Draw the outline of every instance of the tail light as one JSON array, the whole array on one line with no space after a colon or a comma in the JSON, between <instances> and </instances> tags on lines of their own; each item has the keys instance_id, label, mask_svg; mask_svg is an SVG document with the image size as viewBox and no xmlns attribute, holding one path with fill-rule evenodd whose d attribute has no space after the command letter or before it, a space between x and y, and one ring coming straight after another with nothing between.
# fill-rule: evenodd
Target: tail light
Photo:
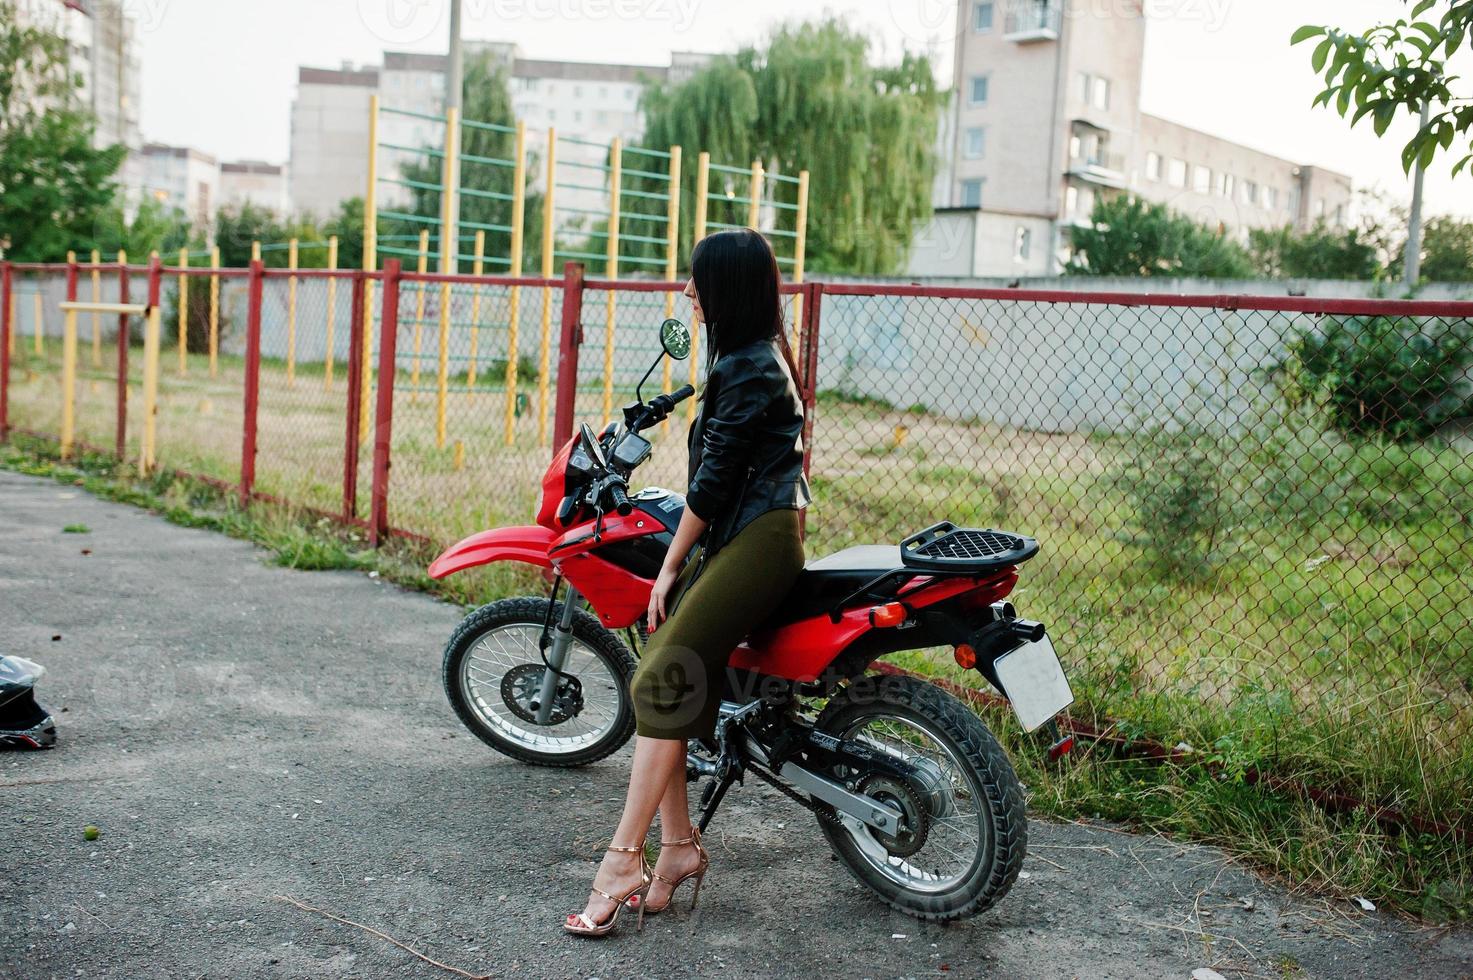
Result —
<instances>
[{"instance_id":1,"label":"tail light","mask_svg":"<svg viewBox=\"0 0 1473 980\"><path fill-rule=\"evenodd\" d=\"M869 611L869 621L872 627L895 627L903 623L907 617L907 610L904 604L897 601L878 606L871 607Z\"/></svg>"},{"instance_id":2,"label":"tail light","mask_svg":"<svg viewBox=\"0 0 1473 980\"><path fill-rule=\"evenodd\" d=\"M971 669L975 667L977 662L976 650L968 644L959 644L955 649L954 654L955 662L964 669Z\"/></svg>"}]
</instances>

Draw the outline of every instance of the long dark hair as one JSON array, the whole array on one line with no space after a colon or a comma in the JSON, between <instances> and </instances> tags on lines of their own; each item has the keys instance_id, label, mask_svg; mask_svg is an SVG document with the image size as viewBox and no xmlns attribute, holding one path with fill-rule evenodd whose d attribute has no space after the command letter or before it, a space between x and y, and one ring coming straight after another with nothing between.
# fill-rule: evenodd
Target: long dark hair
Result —
<instances>
[{"instance_id":1,"label":"long dark hair","mask_svg":"<svg viewBox=\"0 0 1473 980\"><path fill-rule=\"evenodd\" d=\"M730 352L758 340L776 340L796 384L799 374L787 339L780 293L781 279L777 260L767 240L754 229L744 228L717 232L706 237L696 244L691 257L692 278L706 324L706 365L708 373L717 359Z\"/></svg>"}]
</instances>

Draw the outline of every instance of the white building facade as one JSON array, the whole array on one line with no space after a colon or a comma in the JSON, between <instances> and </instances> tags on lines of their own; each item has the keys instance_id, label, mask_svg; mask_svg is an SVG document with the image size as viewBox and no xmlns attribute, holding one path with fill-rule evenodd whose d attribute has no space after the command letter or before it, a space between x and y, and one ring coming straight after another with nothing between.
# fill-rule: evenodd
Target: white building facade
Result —
<instances>
[{"instance_id":1,"label":"white building facade","mask_svg":"<svg viewBox=\"0 0 1473 980\"><path fill-rule=\"evenodd\" d=\"M1348 223L1352 184L1347 176L1278 157L1140 111L1145 21L1139 5L1114 5L1099 11L1084 0L963 0L958 7L951 118L941 128L941 172L936 185L937 219L919 235L907 270L914 275L1023 276L1053 274L1067 255L1069 227L1087 222L1098 196L1128 192L1168 206L1243 242L1252 228Z\"/></svg>"},{"instance_id":2,"label":"white building facade","mask_svg":"<svg viewBox=\"0 0 1473 980\"><path fill-rule=\"evenodd\" d=\"M211 227L219 201L220 167L214 157L192 148L150 143L144 145L141 156L143 177L142 188L144 198L182 212L194 227L205 231Z\"/></svg>"}]
</instances>

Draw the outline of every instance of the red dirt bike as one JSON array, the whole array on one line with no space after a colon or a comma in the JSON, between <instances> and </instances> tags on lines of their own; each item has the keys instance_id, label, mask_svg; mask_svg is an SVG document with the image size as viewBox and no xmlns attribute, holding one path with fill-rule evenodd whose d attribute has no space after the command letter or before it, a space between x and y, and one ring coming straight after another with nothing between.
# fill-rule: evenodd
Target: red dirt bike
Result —
<instances>
[{"instance_id":1,"label":"red dirt bike","mask_svg":"<svg viewBox=\"0 0 1473 980\"><path fill-rule=\"evenodd\" d=\"M812 811L831 848L850 871L892 907L926 920L957 919L986 910L1006 894L1019 873L1028 838L1024 793L1005 751L975 713L942 689L910 676L866 674L869 664L889 653L940 646L953 648L959 664L977 671L1008 700L1027 732L1047 726L1074 698L1043 624L1017 617L1006 598L1018 579L1017 566L1038 552L1034 539L1006 532L961 528L943 520L894 544L859 544L807 563L786 601L732 652L714 738L690 742L686 778L705 781L699 825L704 831L731 784L751 772ZM586 423L559 451L545 474L536 525L487 530L461 541L436 559L428 571L436 579L489 562L524 562L550 570L550 593L495 601L467 615L445 648L443 678L450 702L465 725L488 744L513 758L538 765L579 766L604 758L622 746L635 730L628 686L643 639L649 594L685 507L682 495L654 486L628 494L628 478L653 452L641 434L693 393L689 385L643 402L642 389L656 358L623 416L597 436ZM662 356L688 357L690 332L676 319L661 328ZM1068 751L1068 738L1049 751Z\"/></svg>"}]
</instances>

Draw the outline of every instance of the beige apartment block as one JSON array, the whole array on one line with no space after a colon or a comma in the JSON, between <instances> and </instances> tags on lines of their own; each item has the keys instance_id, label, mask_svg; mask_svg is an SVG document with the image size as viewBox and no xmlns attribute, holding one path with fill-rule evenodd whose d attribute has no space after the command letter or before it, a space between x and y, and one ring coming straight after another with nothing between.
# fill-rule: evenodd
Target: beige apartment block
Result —
<instances>
[{"instance_id":1,"label":"beige apartment block","mask_svg":"<svg viewBox=\"0 0 1473 980\"><path fill-rule=\"evenodd\" d=\"M1127 192L1158 202L1243 241L1251 228L1347 224L1351 197L1350 177L1289 160L1140 111L1145 22L1140 3L1127 0L964 0L958 3L952 102L939 139L940 170L935 193L936 220L918 235L907 273L914 275L1033 275L1055 273L1068 255L1070 226L1086 222L1097 198Z\"/></svg>"}]
</instances>

